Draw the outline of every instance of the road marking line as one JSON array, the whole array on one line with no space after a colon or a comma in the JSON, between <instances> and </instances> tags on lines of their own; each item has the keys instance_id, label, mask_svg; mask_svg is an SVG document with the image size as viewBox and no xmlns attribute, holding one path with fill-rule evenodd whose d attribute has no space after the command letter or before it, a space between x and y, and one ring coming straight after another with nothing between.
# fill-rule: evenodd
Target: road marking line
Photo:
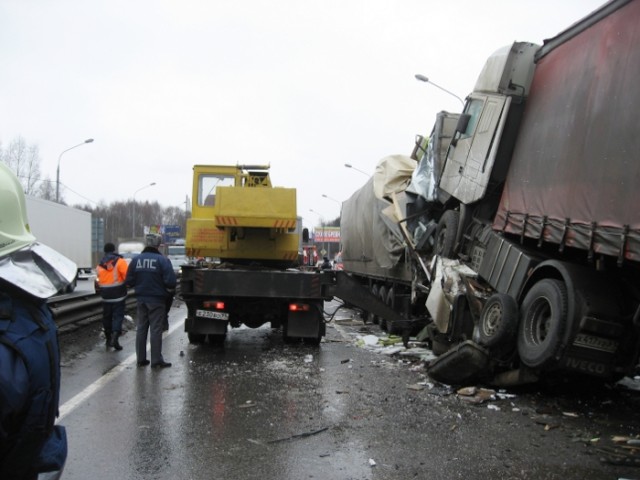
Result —
<instances>
[{"instance_id":1,"label":"road marking line","mask_svg":"<svg viewBox=\"0 0 640 480\"><path fill-rule=\"evenodd\" d=\"M80 406L101 389L131 365L136 363L136 353L134 352L123 361L110 370L104 375L94 382L86 387L80 392L63 404L59 409L59 413L58 422L71 413ZM184 320L173 324L169 329L167 336L173 333L177 328L183 326ZM147 351L149 354L149 347Z\"/></svg>"}]
</instances>

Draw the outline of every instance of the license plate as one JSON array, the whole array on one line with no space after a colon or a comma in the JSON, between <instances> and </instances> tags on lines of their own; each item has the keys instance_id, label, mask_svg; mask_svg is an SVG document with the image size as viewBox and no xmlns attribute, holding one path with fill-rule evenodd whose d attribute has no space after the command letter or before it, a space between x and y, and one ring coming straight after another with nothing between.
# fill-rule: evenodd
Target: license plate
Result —
<instances>
[{"instance_id":1,"label":"license plate","mask_svg":"<svg viewBox=\"0 0 640 480\"><path fill-rule=\"evenodd\" d=\"M229 313L216 311L206 310L196 310L196 317L207 318L219 320L229 320Z\"/></svg>"},{"instance_id":2,"label":"license plate","mask_svg":"<svg viewBox=\"0 0 640 480\"><path fill-rule=\"evenodd\" d=\"M580 347L601 351L609 353L613 353L617 350L618 346L618 342L613 340L595 336L584 334L578 334L574 341L574 345Z\"/></svg>"}]
</instances>

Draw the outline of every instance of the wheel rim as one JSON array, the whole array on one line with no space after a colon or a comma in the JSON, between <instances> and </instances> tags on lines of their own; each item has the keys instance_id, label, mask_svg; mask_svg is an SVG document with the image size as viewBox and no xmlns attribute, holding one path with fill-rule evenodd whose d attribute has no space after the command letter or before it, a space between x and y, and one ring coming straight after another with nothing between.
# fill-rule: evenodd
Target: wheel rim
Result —
<instances>
[{"instance_id":1,"label":"wheel rim","mask_svg":"<svg viewBox=\"0 0 640 480\"><path fill-rule=\"evenodd\" d=\"M532 305L529 318L528 317L527 329L529 340L533 344L538 345L543 344L547 338L551 327L552 312L549 302L542 298L535 301Z\"/></svg>"},{"instance_id":2,"label":"wheel rim","mask_svg":"<svg viewBox=\"0 0 640 480\"><path fill-rule=\"evenodd\" d=\"M482 330L485 335L491 337L495 335L499 328L502 322L502 317L503 313L502 309L500 305L496 303L496 304L490 306L483 318Z\"/></svg>"}]
</instances>

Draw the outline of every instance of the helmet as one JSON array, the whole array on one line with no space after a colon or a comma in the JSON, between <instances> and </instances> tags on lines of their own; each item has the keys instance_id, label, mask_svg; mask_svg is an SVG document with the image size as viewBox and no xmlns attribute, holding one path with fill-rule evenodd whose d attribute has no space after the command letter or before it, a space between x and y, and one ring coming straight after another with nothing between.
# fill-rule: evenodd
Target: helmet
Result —
<instances>
[{"instance_id":1,"label":"helmet","mask_svg":"<svg viewBox=\"0 0 640 480\"><path fill-rule=\"evenodd\" d=\"M146 246L151 247L158 248L161 244L162 239L161 235L157 234L147 234L146 237Z\"/></svg>"},{"instance_id":2,"label":"helmet","mask_svg":"<svg viewBox=\"0 0 640 480\"><path fill-rule=\"evenodd\" d=\"M49 247L37 243L28 226L25 196L22 187L17 178L13 173L4 163L0 162L0 204L3 208L0 212L0 278L31 295L44 299L64 290L75 278L77 271L75 263Z\"/></svg>"},{"instance_id":3,"label":"helmet","mask_svg":"<svg viewBox=\"0 0 640 480\"><path fill-rule=\"evenodd\" d=\"M13 173L4 163L0 162L0 205L2 205L2 210L0 213L0 257L7 255L35 242L35 237L30 233L26 213L26 204L23 189L17 178Z\"/></svg>"}]
</instances>

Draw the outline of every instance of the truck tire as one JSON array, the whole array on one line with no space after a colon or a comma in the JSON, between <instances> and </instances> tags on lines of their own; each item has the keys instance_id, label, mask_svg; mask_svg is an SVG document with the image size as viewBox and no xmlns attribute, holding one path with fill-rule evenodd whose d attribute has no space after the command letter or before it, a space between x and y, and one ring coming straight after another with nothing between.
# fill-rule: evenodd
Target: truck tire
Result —
<instances>
[{"instance_id":1,"label":"truck tire","mask_svg":"<svg viewBox=\"0 0 640 480\"><path fill-rule=\"evenodd\" d=\"M378 297L382 302L386 303L387 299L387 290L386 286L382 285L379 289L378 293ZM381 317L379 319L379 323L381 330L386 331L387 329L387 320Z\"/></svg>"},{"instance_id":2,"label":"truck tire","mask_svg":"<svg viewBox=\"0 0 640 480\"><path fill-rule=\"evenodd\" d=\"M563 337L567 327L568 298L566 286L562 281L554 279L543 279L535 284L526 295L521 308L521 317L518 335L518 351L521 361L526 365L533 368L544 367L554 360L561 346Z\"/></svg>"},{"instance_id":3,"label":"truck tire","mask_svg":"<svg viewBox=\"0 0 640 480\"><path fill-rule=\"evenodd\" d=\"M391 308L395 310L395 292L393 287L391 287L387 295L385 303ZM387 322L387 330L390 335L396 335L401 333L400 329L396 327L394 322Z\"/></svg>"},{"instance_id":4,"label":"truck tire","mask_svg":"<svg viewBox=\"0 0 640 480\"><path fill-rule=\"evenodd\" d=\"M445 258L453 258L455 247L455 241L457 234L459 219L459 212L452 210L446 210L440 219L436 231L435 254L439 255Z\"/></svg>"},{"instance_id":5,"label":"truck tire","mask_svg":"<svg viewBox=\"0 0 640 480\"><path fill-rule=\"evenodd\" d=\"M186 334L188 335L188 339L190 344L203 344L206 338L206 335L202 334L197 334L189 332Z\"/></svg>"},{"instance_id":6,"label":"truck tire","mask_svg":"<svg viewBox=\"0 0 640 480\"><path fill-rule=\"evenodd\" d=\"M303 342L305 345L314 346L319 346L321 342L321 337L313 337L309 338L303 338Z\"/></svg>"},{"instance_id":7,"label":"truck tire","mask_svg":"<svg viewBox=\"0 0 640 480\"><path fill-rule=\"evenodd\" d=\"M211 345L218 346L223 346L225 342L226 338L226 333L224 334L209 334L208 336L208 340Z\"/></svg>"},{"instance_id":8,"label":"truck tire","mask_svg":"<svg viewBox=\"0 0 640 480\"><path fill-rule=\"evenodd\" d=\"M487 347L506 347L513 344L518 325L518 307L515 299L508 295L500 292L489 297L482 309L477 327L474 335L474 339L479 345Z\"/></svg>"},{"instance_id":9,"label":"truck tire","mask_svg":"<svg viewBox=\"0 0 640 480\"><path fill-rule=\"evenodd\" d=\"M370 312L368 312L367 317L367 323L378 324L380 320L378 316ZM373 285L371 288L371 292L373 296L378 297L379 297L378 285Z\"/></svg>"}]
</instances>

